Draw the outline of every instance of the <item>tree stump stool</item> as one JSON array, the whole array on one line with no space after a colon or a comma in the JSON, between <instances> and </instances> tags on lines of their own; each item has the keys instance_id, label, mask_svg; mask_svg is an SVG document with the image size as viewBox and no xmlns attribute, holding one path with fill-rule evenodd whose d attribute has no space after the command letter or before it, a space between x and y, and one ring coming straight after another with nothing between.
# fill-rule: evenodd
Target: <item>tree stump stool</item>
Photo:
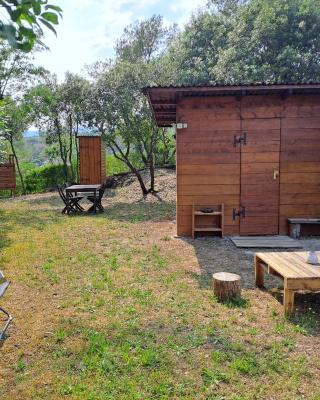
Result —
<instances>
[{"instance_id":1,"label":"tree stump stool","mask_svg":"<svg viewBox=\"0 0 320 400\"><path fill-rule=\"evenodd\" d=\"M224 272L220 272L212 275L213 281L213 288L214 294L220 301L224 301L232 298L241 297L241 277L236 274Z\"/></svg>"}]
</instances>

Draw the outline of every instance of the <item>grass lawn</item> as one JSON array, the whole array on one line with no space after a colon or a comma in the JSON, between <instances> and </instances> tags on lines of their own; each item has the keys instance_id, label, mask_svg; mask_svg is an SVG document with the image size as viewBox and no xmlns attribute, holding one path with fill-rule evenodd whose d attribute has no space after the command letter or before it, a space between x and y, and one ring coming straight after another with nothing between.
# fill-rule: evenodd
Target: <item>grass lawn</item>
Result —
<instances>
[{"instance_id":1,"label":"grass lawn","mask_svg":"<svg viewBox=\"0 0 320 400\"><path fill-rule=\"evenodd\" d=\"M174 203L161 202L125 204L113 198L104 214L67 217L60 214L61 204L55 195L40 195L23 199L0 201L0 267L13 283L0 303L14 314L15 320L10 329L10 335L0 352L0 399L115 399L119 400L148 399L206 399L210 400L283 399L320 399L320 366L317 315L310 312L290 321L283 318L281 305L270 293L250 288L243 290L243 301L222 305L213 296L208 282L203 282L197 254L191 241L171 239L176 229L171 221L174 217Z\"/></svg>"}]
</instances>

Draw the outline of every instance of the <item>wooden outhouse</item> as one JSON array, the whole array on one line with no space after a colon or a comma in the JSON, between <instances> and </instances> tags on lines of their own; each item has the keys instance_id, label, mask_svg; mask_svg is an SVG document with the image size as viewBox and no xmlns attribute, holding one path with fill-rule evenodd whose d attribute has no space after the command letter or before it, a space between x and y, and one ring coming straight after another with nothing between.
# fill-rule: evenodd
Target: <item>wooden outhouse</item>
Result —
<instances>
[{"instance_id":1,"label":"wooden outhouse","mask_svg":"<svg viewBox=\"0 0 320 400\"><path fill-rule=\"evenodd\" d=\"M192 210L195 205L224 205L224 233L228 235L267 235L288 234L288 218L295 217L320 218L320 84L260 84L262 85L230 86L169 87L150 87L143 90L149 101L157 125L163 127L176 126L177 202L177 235L192 235Z\"/></svg>"},{"instance_id":2,"label":"wooden outhouse","mask_svg":"<svg viewBox=\"0 0 320 400\"><path fill-rule=\"evenodd\" d=\"M105 147L102 139L99 134L88 132L83 133L79 133L78 136L79 142L80 184L100 184L105 182L106 178L106 156Z\"/></svg>"}]
</instances>

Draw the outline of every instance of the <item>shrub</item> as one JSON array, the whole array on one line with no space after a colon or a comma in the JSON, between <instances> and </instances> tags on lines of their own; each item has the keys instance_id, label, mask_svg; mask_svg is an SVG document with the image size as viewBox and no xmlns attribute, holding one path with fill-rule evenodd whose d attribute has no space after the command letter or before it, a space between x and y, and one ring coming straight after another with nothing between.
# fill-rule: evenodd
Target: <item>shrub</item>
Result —
<instances>
[{"instance_id":1,"label":"shrub","mask_svg":"<svg viewBox=\"0 0 320 400\"><path fill-rule=\"evenodd\" d=\"M120 160L115 157L114 155L110 154L106 156L106 163L107 175L110 176L121 173L124 173L129 171L128 167Z\"/></svg>"},{"instance_id":2,"label":"shrub","mask_svg":"<svg viewBox=\"0 0 320 400\"><path fill-rule=\"evenodd\" d=\"M125 163L118 159L112 154L108 154L106 157L106 164L107 176L111 176L116 174L130 172L129 169ZM132 152L130 155L130 162L138 169L143 168L144 166L140 158L141 158L139 154L136 152Z\"/></svg>"},{"instance_id":3,"label":"shrub","mask_svg":"<svg viewBox=\"0 0 320 400\"><path fill-rule=\"evenodd\" d=\"M63 165L57 164L59 165L49 165L37 168L27 174L25 178L26 191L29 193L38 193L43 192L49 189L57 187L56 185L65 183L65 176L64 169Z\"/></svg>"}]
</instances>

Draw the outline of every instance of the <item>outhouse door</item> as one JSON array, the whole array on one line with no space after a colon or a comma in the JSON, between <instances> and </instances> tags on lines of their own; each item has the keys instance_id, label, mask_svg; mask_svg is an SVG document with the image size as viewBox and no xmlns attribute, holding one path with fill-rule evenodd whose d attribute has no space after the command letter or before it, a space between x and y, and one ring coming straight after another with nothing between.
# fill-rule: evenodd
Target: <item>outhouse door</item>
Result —
<instances>
[{"instance_id":1,"label":"outhouse door","mask_svg":"<svg viewBox=\"0 0 320 400\"><path fill-rule=\"evenodd\" d=\"M102 168L105 168L105 164L102 159L101 148L101 138L99 137L81 136L79 142L80 168L80 184L97 184L101 183L105 180L101 175Z\"/></svg>"},{"instance_id":2,"label":"outhouse door","mask_svg":"<svg viewBox=\"0 0 320 400\"><path fill-rule=\"evenodd\" d=\"M241 149L240 170L241 170L240 209L240 235L275 235L279 233L279 196L280 146L280 118L274 117L272 112L271 118L260 118L259 114L252 114L242 103L241 118L241 136L235 140Z\"/></svg>"}]
</instances>

